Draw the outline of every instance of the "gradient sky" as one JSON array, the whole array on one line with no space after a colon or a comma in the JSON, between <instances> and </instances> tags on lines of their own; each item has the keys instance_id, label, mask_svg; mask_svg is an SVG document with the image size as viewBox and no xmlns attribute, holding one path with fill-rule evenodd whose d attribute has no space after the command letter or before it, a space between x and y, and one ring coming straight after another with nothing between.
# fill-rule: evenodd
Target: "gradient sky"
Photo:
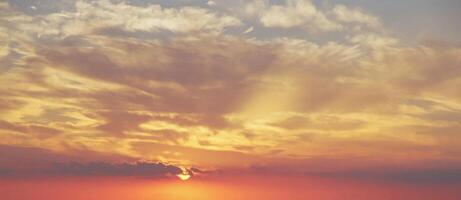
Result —
<instances>
[{"instance_id":1,"label":"gradient sky","mask_svg":"<svg viewBox=\"0 0 461 200\"><path fill-rule=\"evenodd\" d=\"M83 177L92 179L91 184L111 182L97 177L143 177L162 182L165 188L176 174L187 173L195 177L197 187L236 187L241 180L255 181L255 189L248 193L247 199L280 199L278 195L263 197L257 192L263 189L281 187L285 181L297 186L280 190L282 196L312 185L314 178L336 186L352 199L370 199L359 190L369 186L355 181L372 181L379 192L390 194L403 184L410 195L404 199L440 199L442 193L455 200L460 193L449 193L461 184L461 20L461 2L457 0L362 1L358 0L237 0L233 1L179 0L76 0L0 0L0 177L34 179L29 182L1 181L12 199L30 199L35 195L33 182L61 177ZM31 183L27 186L31 192L15 198L17 185ZM327 195L327 186L321 186L315 199L338 199ZM429 188L424 195L417 196L413 187ZM346 179L354 182L336 182L330 179ZM79 187L91 188L78 179ZM215 188L216 197L225 190ZM184 199L167 195L163 199Z\"/></svg>"}]
</instances>

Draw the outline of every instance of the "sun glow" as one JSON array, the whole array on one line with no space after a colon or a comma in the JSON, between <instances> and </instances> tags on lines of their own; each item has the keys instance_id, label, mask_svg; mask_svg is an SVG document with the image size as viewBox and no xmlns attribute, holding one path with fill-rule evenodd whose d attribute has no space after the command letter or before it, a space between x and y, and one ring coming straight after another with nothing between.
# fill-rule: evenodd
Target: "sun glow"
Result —
<instances>
[{"instance_id":1,"label":"sun glow","mask_svg":"<svg viewBox=\"0 0 461 200\"><path fill-rule=\"evenodd\" d=\"M182 174L177 174L177 176L180 180L185 181L189 179L190 179L191 176L189 174L181 173Z\"/></svg>"}]
</instances>

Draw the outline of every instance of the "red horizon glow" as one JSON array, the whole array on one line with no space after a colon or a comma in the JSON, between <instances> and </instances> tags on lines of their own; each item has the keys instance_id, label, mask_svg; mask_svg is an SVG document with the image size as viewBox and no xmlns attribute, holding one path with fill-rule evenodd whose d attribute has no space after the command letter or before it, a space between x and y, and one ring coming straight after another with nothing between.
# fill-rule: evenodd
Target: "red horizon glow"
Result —
<instances>
[{"instance_id":1,"label":"red horizon glow","mask_svg":"<svg viewBox=\"0 0 461 200\"><path fill-rule=\"evenodd\" d=\"M381 200L393 199L418 200L426 200L438 198L446 200L457 200L461 193L459 189L460 184L447 186L430 184L410 184L386 182L375 182L340 179L287 177L283 176L237 176L233 177L222 177L210 179L192 179L188 181L162 180L154 180L135 178L63 178L41 179L0 180L0 189L3 199L34 199L38 200L53 199L82 200L105 200L152 199L161 200L194 199L210 200L215 199L229 200L236 199L244 200L257 199L273 200L290 198L294 200L309 199L320 199L325 200L348 199L364 200L368 199Z\"/></svg>"}]
</instances>

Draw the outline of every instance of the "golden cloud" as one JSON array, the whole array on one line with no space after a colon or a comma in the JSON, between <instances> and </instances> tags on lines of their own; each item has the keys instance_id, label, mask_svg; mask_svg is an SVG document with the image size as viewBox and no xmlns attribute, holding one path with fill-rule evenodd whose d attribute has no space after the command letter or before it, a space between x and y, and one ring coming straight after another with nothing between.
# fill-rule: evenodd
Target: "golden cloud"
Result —
<instances>
[{"instance_id":1,"label":"golden cloud","mask_svg":"<svg viewBox=\"0 0 461 200\"><path fill-rule=\"evenodd\" d=\"M2 27L9 27L8 37L0 35L7 47L1 49L0 84L0 140L2 144L40 147L62 151L79 149L164 160L180 160L178 155L164 155L155 151L173 149L184 155L190 150L190 162L217 164L199 155L229 155L236 164L242 159L248 165L256 158L272 163L285 159L326 157L344 159L361 157L371 162L378 155L390 160L405 161L410 154L415 160L434 159L459 159L458 134L461 106L461 94L457 86L461 84L461 47L448 44L421 44L414 46L405 45L392 36L366 32L354 35L346 41L321 44L301 39L279 38L264 40L222 33L223 29L240 24L237 19L197 8L164 8L154 5L143 8L122 3L116 4L105 1L94 3L79 1L76 5L77 11L36 17L28 16L15 12L3 16ZM261 14L263 24L290 27L306 23L303 16L278 17L276 23L263 16L279 16L271 12L299 14L306 9L318 14L309 2L292 1L286 6L271 6ZM166 30L179 33L165 38L147 39L143 37L116 35L94 30L110 29L114 27L127 32ZM369 26L378 26L375 18L354 10L351 18L341 20L346 23L360 23ZM43 19L50 29L40 30L34 23ZM272 161L265 158L269 155L278 157ZM341 13L346 12L345 7L337 7ZM95 16L95 22L88 22L90 16ZM200 34L203 32L218 32L221 34ZM140 20L130 19L136 15ZM282 25L286 21L294 24ZM221 159L222 164L230 164ZM195 20L202 17L205 21Z\"/></svg>"}]
</instances>

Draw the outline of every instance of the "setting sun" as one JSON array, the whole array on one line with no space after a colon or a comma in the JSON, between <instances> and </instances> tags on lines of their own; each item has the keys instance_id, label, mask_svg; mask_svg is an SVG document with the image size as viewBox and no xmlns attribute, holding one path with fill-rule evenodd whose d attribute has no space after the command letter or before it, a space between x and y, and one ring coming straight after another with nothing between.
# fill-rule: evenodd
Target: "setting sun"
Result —
<instances>
[{"instance_id":1,"label":"setting sun","mask_svg":"<svg viewBox=\"0 0 461 200\"><path fill-rule=\"evenodd\" d=\"M190 179L191 176L189 174L181 173L182 174L178 174L177 176L180 180L185 181L189 179Z\"/></svg>"}]
</instances>

